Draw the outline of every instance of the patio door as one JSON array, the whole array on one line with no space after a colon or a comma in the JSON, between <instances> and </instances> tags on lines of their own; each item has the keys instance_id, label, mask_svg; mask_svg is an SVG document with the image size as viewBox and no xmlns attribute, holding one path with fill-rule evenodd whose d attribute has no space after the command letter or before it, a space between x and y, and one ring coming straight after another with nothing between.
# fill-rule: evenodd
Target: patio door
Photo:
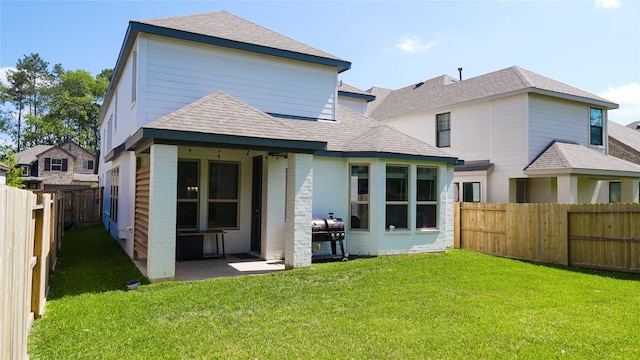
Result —
<instances>
[{"instance_id":1,"label":"patio door","mask_svg":"<svg viewBox=\"0 0 640 360\"><path fill-rule=\"evenodd\" d=\"M263 165L263 160L262 156L257 156L253 158L252 183L252 211L251 234L251 251L257 254L261 254L261 223L262 201L262 187Z\"/></svg>"}]
</instances>

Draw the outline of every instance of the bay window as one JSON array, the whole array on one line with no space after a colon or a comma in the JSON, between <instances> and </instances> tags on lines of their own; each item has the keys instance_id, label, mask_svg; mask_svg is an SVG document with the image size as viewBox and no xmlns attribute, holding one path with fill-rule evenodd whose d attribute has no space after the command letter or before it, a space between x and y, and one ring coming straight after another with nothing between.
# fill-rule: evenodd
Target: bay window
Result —
<instances>
[{"instance_id":1,"label":"bay window","mask_svg":"<svg viewBox=\"0 0 640 360\"><path fill-rule=\"evenodd\" d=\"M350 184L350 229L369 229L369 165L351 165Z\"/></svg>"},{"instance_id":2,"label":"bay window","mask_svg":"<svg viewBox=\"0 0 640 360\"><path fill-rule=\"evenodd\" d=\"M408 210L409 206L408 197L408 166L399 166L387 165L386 170L386 200L385 223L385 228L390 229L408 229Z\"/></svg>"}]
</instances>

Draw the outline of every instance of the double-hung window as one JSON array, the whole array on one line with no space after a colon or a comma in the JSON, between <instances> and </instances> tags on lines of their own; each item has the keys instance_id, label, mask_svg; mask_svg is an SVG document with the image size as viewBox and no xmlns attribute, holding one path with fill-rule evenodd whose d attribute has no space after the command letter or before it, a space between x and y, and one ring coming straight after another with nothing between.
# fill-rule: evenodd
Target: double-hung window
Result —
<instances>
[{"instance_id":1,"label":"double-hung window","mask_svg":"<svg viewBox=\"0 0 640 360\"><path fill-rule=\"evenodd\" d=\"M227 162L209 162L209 183L208 206L208 229L233 228L238 228L239 196L239 164Z\"/></svg>"},{"instance_id":2,"label":"double-hung window","mask_svg":"<svg viewBox=\"0 0 640 360\"><path fill-rule=\"evenodd\" d=\"M609 184L609 203L620 203L621 201L621 182L619 181L610 181Z\"/></svg>"},{"instance_id":3,"label":"double-hung window","mask_svg":"<svg viewBox=\"0 0 640 360\"><path fill-rule=\"evenodd\" d=\"M603 110L596 108L590 108L590 145L603 145Z\"/></svg>"},{"instance_id":4,"label":"double-hung window","mask_svg":"<svg viewBox=\"0 0 640 360\"><path fill-rule=\"evenodd\" d=\"M409 170L408 166L401 166L387 165L386 170L386 198L385 227L388 229L408 229L408 210L409 206L408 197L408 180Z\"/></svg>"},{"instance_id":5,"label":"double-hung window","mask_svg":"<svg viewBox=\"0 0 640 360\"><path fill-rule=\"evenodd\" d=\"M177 187L177 201L176 224L177 229L192 229L194 230L198 228L198 220L199 216L198 205L199 183L199 162L196 160L178 160Z\"/></svg>"},{"instance_id":6,"label":"double-hung window","mask_svg":"<svg viewBox=\"0 0 640 360\"><path fill-rule=\"evenodd\" d=\"M437 137L436 141L437 147L451 147L450 140L450 112L448 113L438 114L436 115Z\"/></svg>"},{"instance_id":7,"label":"double-hung window","mask_svg":"<svg viewBox=\"0 0 640 360\"><path fill-rule=\"evenodd\" d=\"M369 165L351 165L350 184L350 229L369 229Z\"/></svg>"},{"instance_id":8,"label":"double-hung window","mask_svg":"<svg viewBox=\"0 0 640 360\"><path fill-rule=\"evenodd\" d=\"M427 228L433 228L437 227L437 197L438 191L437 168L425 167L417 167L416 172L417 187L416 192L416 229Z\"/></svg>"}]
</instances>

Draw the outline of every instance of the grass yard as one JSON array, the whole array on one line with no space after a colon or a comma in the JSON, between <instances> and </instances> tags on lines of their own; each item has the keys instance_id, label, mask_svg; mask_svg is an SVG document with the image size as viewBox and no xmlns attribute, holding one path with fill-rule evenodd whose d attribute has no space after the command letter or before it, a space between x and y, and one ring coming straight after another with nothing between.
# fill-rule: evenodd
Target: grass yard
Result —
<instances>
[{"instance_id":1,"label":"grass yard","mask_svg":"<svg viewBox=\"0 0 640 360\"><path fill-rule=\"evenodd\" d=\"M640 359L640 280L638 276L546 266L459 250L438 254L383 257L314 265L310 268L253 276L214 279L192 282L172 282L144 285L134 291L125 291L127 281L141 276L101 227L68 232L64 240L59 267L51 280L52 294L44 317L36 321L29 337L30 359L198 359L202 358L243 359L462 359L496 358L575 359Z\"/></svg>"}]
</instances>

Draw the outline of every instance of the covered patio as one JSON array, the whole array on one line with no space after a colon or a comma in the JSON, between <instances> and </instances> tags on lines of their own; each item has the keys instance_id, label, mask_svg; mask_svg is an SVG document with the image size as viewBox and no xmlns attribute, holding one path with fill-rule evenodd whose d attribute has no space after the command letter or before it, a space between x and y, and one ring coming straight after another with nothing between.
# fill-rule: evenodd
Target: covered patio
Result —
<instances>
[{"instance_id":1,"label":"covered patio","mask_svg":"<svg viewBox=\"0 0 640 360\"><path fill-rule=\"evenodd\" d=\"M286 268L283 260L264 260L254 256L248 256L244 254L230 254L224 259L210 259L176 262L175 267L175 279L180 281L187 280L191 281L196 280L202 280L210 278L227 277L246 275L254 275L265 274L285 270ZM147 264L146 260L136 259L133 262L143 274L147 274Z\"/></svg>"}]
</instances>

